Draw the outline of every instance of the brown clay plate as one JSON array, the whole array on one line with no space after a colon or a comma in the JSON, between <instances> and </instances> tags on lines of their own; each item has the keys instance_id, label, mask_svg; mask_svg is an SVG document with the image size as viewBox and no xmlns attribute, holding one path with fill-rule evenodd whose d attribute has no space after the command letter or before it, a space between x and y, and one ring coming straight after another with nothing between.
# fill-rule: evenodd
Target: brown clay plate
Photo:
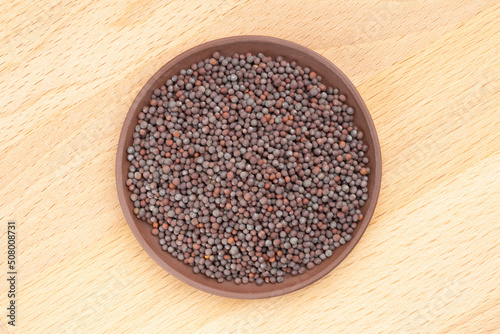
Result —
<instances>
[{"instance_id":1,"label":"brown clay plate","mask_svg":"<svg viewBox=\"0 0 500 334\"><path fill-rule=\"evenodd\" d=\"M381 156L380 147L374 124L365 104L353 84L336 66L319 54L305 47L282 39L260 36L239 36L220 39L196 46L174 58L161 68L143 87L131 106L124 123L118 145L116 164L116 180L119 200L127 222L138 241L155 262L175 277L196 288L219 296L248 299L265 298L281 295L306 287L326 275L338 265L354 248L366 229L375 209L381 184ZM309 68L322 76L324 84L339 89L347 98L347 104L355 109L354 122L364 133L364 141L369 147L367 154L371 171L368 184L368 199L362 210L364 217L353 233L351 240L334 251L333 255L311 270L296 276L287 275L282 283L258 285L254 283L237 285L231 281L220 283L201 274L194 274L191 268L161 249L157 237L151 234L151 226L135 217L133 210L133 204L129 197L131 193L125 185L129 164L127 160L126 148L132 144L132 136L138 115L144 105L148 105L153 90L165 84L166 80L192 64L211 56L214 51L219 51L222 55L227 56L237 53L245 53L250 52L254 54L261 52L267 56L282 56L289 61L296 61L299 65Z\"/></svg>"}]
</instances>

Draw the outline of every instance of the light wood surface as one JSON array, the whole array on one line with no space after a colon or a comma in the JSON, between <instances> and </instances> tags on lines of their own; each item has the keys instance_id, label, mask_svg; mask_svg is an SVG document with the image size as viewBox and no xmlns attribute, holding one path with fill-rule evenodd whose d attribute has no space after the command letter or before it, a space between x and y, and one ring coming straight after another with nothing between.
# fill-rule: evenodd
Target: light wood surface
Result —
<instances>
[{"instance_id":1,"label":"light wood surface","mask_svg":"<svg viewBox=\"0 0 500 334\"><path fill-rule=\"evenodd\" d=\"M465 1L235 1L66 1L3 1L0 5L0 114L0 273L0 320L6 325L6 221L15 219L19 229L18 326L5 326L9 333L276 333L280 332L329 333L500 333L500 318L500 6L497 0ZM134 97L152 74L174 56L204 41L240 34L261 34L284 38L308 46L337 64L352 80L364 98L378 129L383 159L382 188L376 212L362 240L344 262L325 278L298 292L266 300L233 300L202 293L170 276L151 260L132 235L119 207L114 178L114 164L120 128Z\"/></svg>"}]
</instances>

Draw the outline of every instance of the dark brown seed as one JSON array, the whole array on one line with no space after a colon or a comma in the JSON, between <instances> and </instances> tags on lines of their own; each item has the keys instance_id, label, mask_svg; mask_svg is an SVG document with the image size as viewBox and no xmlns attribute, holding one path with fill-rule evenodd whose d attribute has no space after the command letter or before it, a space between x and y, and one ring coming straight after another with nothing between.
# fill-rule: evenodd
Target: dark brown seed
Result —
<instances>
[{"instance_id":1,"label":"dark brown seed","mask_svg":"<svg viewBox=\"0 0 500 334\"><path fill-rule=\"evenodd\" d=\"M365 154L368 148L363 141L363 134L353 122L354 109L346 104L347 97L336 89L326 86L318 73L280 57L273 58L262 55L240 54L229 56L214 52L212 56L182 70L152 92L152 98L139 115L132 145L127 148L127 159L130 163L127 184L136 217L151 225L151 233L157 237L162 248L200 273L219 281L232 280L237 284L280 283L288 275L299 275L314 268L324 260L333 256L335 249L351 240L352 234L363 217L362 208L368 198L369 161Z\"/></svg>"}]
</instances>

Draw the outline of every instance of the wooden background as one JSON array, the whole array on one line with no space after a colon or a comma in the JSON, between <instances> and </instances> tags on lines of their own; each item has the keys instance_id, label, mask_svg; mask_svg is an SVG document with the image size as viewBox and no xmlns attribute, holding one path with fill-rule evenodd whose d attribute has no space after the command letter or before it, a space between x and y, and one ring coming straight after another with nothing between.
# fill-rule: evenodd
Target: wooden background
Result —
<instances>
[{"instance_id":1,"label":"wooden background","mask_svg":"<svg viewBox=\"0 0 500 334\"><path fill-rule=\"evenodd\" d=\"M16 220L19 231L18 326L5 326L9 333L215 333L334 332L345 333L500 333L500 108L500 6L497 0L363 1L132 1L3 1L0 5L0 98L1 104L0 139L0 272L6 273L6 221ZM119 207L114 178L115 155L120 129L134 97L152 74L174 56L204 41L241 34L261 34L284 38L308 46L334 62L352 79L373 115L382 147L383 163L382 190L374 217L359 245L340 266L318 283L291 294L267 300L233 300L202 293L170 276L151 260L132 235ZM7 281L1 278L0 319L6 325Z\"/></svg>"}]
</instances>

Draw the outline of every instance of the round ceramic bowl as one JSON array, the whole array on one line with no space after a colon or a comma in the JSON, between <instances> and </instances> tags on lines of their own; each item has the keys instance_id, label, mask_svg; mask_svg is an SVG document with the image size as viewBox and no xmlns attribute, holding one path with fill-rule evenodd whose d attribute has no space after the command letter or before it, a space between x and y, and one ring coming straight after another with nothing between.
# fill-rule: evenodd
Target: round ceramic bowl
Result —
<instances>
[{"instance_id":1,"label":"round ceramic bowl","mask_svg":"<svg viewBox=\"0 0 500 334\"><path fill-rule=\"evenodd\" d=\"M215 40L195 47L177 56L161 68L144 86L134 101L126 117L119 140L116 164L116 180L119 199L125 218L138 241L150 256L166 271L187 284L206 292L225 297L250 299L271 297L285 294L305 287L323 277L343 261L356 245L366 229L374 211L379 194L381 179L381 156L379 143L374 125L366 106L353 84L340 70L327 59L306 47L287 41L275 38L259 36L240 36ZM148 105L154 89L164 85L169 78L190 65L211 56L214 51L219 51L222 55L227 56L237 53L262 53L270 57L282 56L289 61L296 61L299 65L309 68L322 76L324 84L339 89L347 98L347 103L355 109L354 122L364 133L364 141L369 147L367 154L371 171L368 184L368 199L362 209L364 217L353 233L350 241L335 250L333 255L311 270L297 276L287 275L283 282L274 284L267 283L260 286L254 283L237 285L232 281L219 282L202 274L193 273L192 268L162 250L158 242L158 237L151 234L151 226L137 218L133 212L133 204L129 197L131 193L125 185L129 166L126 150L132 143L132 137L139 113L144 105Z\"/></svg>"}]
</instances>

